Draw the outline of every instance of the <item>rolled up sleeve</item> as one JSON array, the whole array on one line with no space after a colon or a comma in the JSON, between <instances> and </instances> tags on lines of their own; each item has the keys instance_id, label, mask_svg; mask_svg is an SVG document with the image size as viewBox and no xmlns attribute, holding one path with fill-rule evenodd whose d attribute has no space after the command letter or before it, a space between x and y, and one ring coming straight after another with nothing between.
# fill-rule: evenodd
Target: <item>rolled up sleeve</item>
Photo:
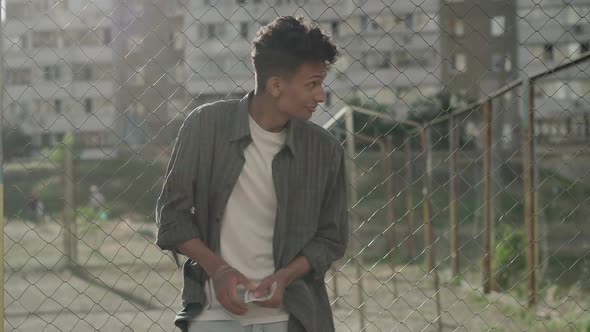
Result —
<instances>
[{"instance_id":1,"label":"rolled up sleeve","mask_svg":"<svg viewBox=\"0 0 590 332\"><path fill-rule=\"evenodd\" d=\"M327 271L331 267L332 263L342 257L345 253L348 241L348 220L347 201L345 177L344 156L342 147L338 146L334 154L334 164L332 165L324 196L322 200L322 204L317 232L310 242L308 242L301 252L302 256L306 257L311 267L311 269L307 277L314 279L323 279Z\"/></svg>"},{"instance_id":2,"label":"rolled up sleeve","mask_svg":"<svg viewBox=\"0 0 590 332\"><path fill-rule=\"evenodd\" d=\"M178 245L191 239L200 237L199 229L195 222L194 211L196 203L194 189L196 185L196 173L198 165L199 153L198 135L200 124L199 110L197 109L188 116L181 127L167 169L162 191L157 201L156 212L156 220L158 227L156 240L155 244L163 250L170 250L176 254Z\"/></svg>"}]
</instances>

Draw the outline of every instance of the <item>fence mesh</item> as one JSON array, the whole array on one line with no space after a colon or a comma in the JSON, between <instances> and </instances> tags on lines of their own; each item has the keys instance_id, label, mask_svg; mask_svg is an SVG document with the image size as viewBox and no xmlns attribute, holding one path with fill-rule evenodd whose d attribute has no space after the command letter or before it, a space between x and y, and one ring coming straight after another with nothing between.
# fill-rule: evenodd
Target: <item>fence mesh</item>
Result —
<instances>
[{"instance_id":1,"label":"fence mesh","mask_svg":"<svg viewBox=\"0 0 590 332\"><path fill-rule=\"evenodd\" d=\"M0 67L4 188L4 330L11 331L172 331L174 314L179 310L182 275L171 258L156 247L154 209L177 130L188 113L200 104L220 99L239 98L254 87L254 74L250 59L250 43L258 29L280 15L300 15L318 22L336 41L343 53L325 80L326 100L312 120L330 130L346 148L349 193L350 243L346 256L335 264L326 277L337 331L585 331L590 329L590 243L586 216L590 213L588 163L590 136L589 18L590 2L478 1L284 0L268 1L1 0Z\"/></svg>"}]
</instances>

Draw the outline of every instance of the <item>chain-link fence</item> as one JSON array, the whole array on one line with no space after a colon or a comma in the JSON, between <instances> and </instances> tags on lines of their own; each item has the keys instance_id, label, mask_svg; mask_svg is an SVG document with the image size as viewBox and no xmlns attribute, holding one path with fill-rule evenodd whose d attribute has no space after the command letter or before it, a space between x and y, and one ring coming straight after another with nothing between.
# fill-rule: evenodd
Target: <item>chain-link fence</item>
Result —
<instances>
[{"instance_id":1,"label":"chain-link fence","mask_svg":"<svg viewBox=\"0 0 590 332\"><path fill-rule=\"evenodd\" d=\"M180 308L181 274L172 260L154 245L155 232L154 207L179 124L194 107L213 100L241 97L255 86L249 50L256 29L281 15L300 15L316 21L335 39L343 54L325 79L326 101L312 119L340 138L346 151L349 186L350 245L346 257L337 262L326 278L337 331L584 331L590 329L590 270L588 224L590 118L588 62L590 46L590 2L447 0L406 1L356 0L290 1L105 0L83 1L33 0L2 0L0 63L4 190L4 327L6 331L173 331L173 317Z\"/></svg>"}]
</instances>

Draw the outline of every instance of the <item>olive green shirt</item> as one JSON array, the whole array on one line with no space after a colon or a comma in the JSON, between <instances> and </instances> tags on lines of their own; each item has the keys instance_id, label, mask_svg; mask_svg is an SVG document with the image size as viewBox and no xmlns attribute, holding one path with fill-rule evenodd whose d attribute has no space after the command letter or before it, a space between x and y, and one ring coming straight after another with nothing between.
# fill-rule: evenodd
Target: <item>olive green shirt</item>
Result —
<instances>
[{"instance_id":1,"label":"olive green shirt","mask_svg":"<svg viewBox=\"0 0 590 332\"><path fill-rule=\"evenodd\" d=\"M332 263L344 255L348 238L344 153L339 141L322 127L309 121L291 120L287 123L285 144L272 161L272 176L277 198L277 209L273 240L273 256L276 270L285 267L298 256L306 256L311 266L311 272L288 286L284 293L283 306L289 314L288 332L334 332L334 323L324 278ZM156 243L161 249L176 252L176 246L193 238L200 238L213 252L219 252L220 224L224 210L244 164L244 150L251 141L248 119L249 101L254 93L250 93L240 100L226 100L200 106L189 115L181 127L166 173L162 192L158 200L156 217L158 228ZM204 286L208 276L199 264L189 258L183 265L182 311L176 317L175 324L186 331L187 321L199 314L207 302Z\"/></svg>"}]
</instances>

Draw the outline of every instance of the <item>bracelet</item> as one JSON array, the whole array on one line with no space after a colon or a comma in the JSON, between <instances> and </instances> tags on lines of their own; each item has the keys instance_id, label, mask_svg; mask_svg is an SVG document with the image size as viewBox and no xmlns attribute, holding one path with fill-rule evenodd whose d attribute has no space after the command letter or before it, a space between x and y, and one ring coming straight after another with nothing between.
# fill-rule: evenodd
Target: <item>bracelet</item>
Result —
<instances>
[{"instance_id":1,"label":"bracelet","mask_svg":"<svg viewBox=\"0 0 590 332\"><path fill-rule=\"evenodd\" d=\"M215 271L210 278L214 281L218 279L222 276L228 271L233 269L230 265L226 264L223 265L217 269Z\"/></svg>"}]
</instances>

